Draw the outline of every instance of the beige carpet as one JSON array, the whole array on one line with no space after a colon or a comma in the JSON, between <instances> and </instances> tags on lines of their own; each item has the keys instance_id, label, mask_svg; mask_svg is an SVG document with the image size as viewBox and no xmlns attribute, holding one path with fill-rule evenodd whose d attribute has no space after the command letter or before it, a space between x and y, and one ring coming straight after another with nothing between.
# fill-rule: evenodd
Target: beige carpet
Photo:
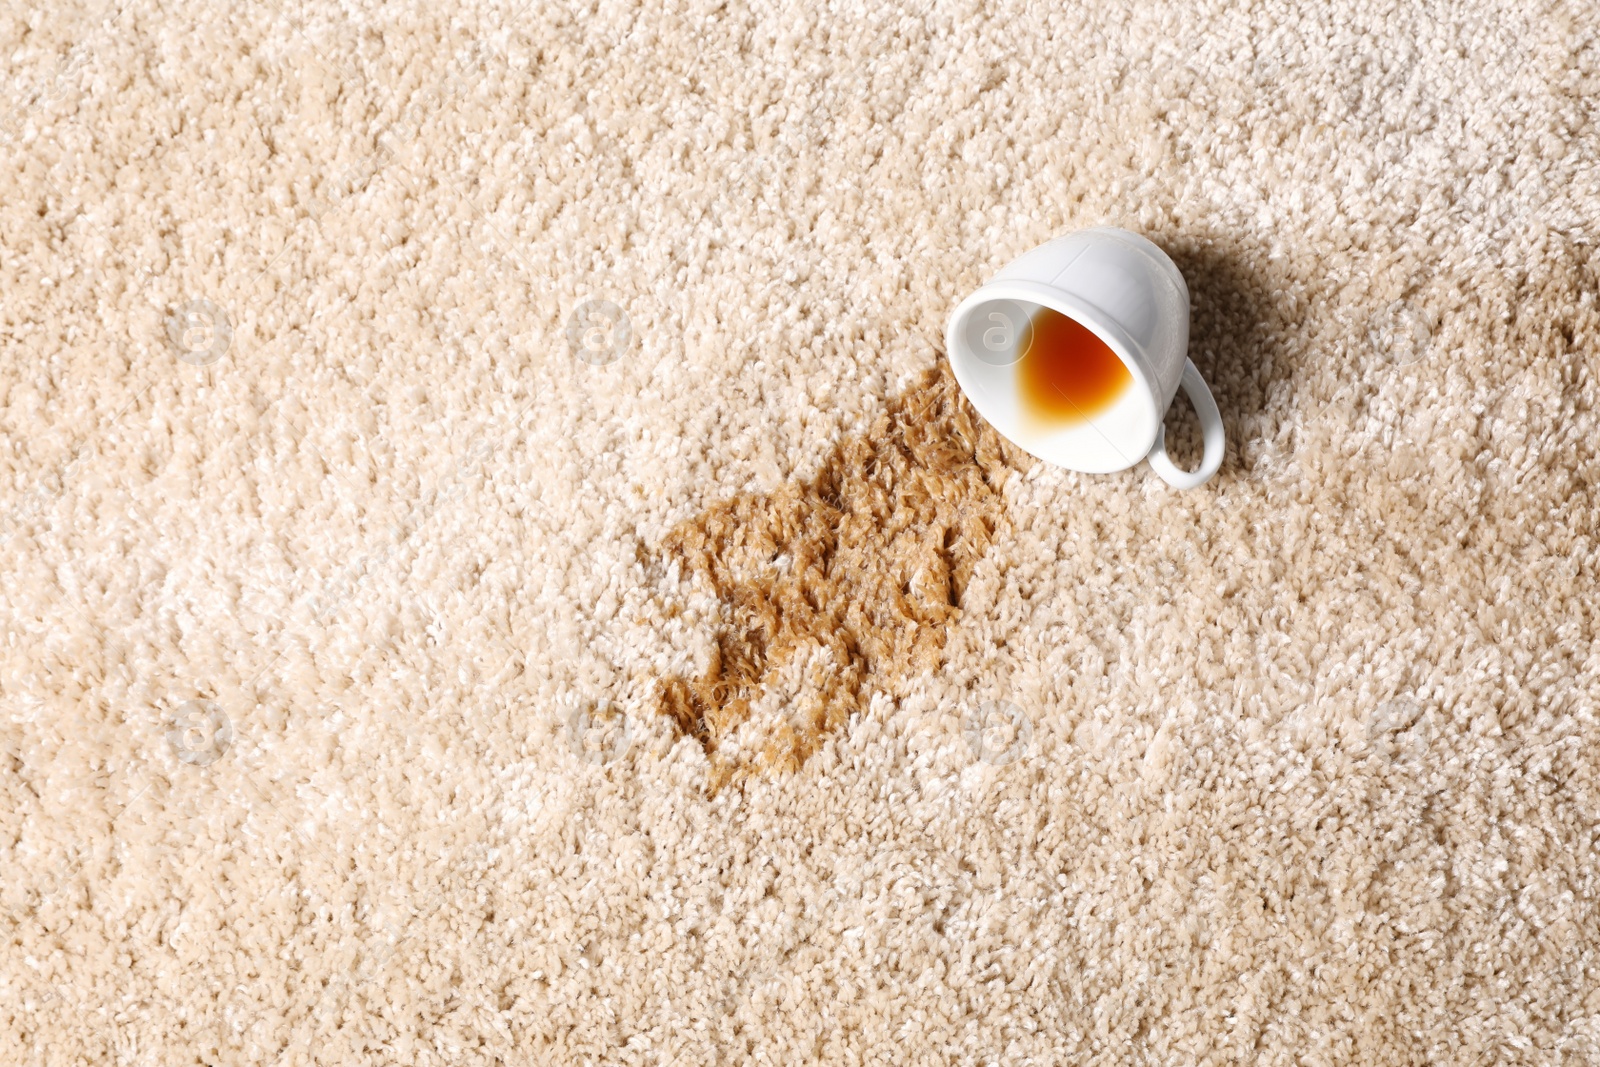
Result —
<instances>
[{"instance_id":1,"label":"beige carpet","mask_svg":"<svg viewBox=\"0 0 1600 1067\"><path fill-rule=\"evenodd\" d=\"M1600 1064L1600 653L1598 629L1600 50L1586 5L1283 3L817 5L510 3L472 7L112 2L0 13L0 575L0 1062L24 1064L1402 1064ZM1043 468L1001 445L940 376L945 315L1007 259L1063 231L1100 223L1133 227L1171 251L1193 292L1192 352L1226 415L1230 454L1211 485L1178 494L1144 468L1097 478ZM1168 417L1182 456L1199 455L1190 413Z\"/></svg>"}]
</instances>

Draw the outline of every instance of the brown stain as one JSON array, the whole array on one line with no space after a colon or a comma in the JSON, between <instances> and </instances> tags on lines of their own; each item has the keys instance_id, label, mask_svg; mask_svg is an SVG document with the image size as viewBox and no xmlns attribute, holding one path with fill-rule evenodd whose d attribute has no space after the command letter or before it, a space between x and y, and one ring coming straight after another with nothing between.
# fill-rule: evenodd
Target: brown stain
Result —
<instances>
[{"instance_id":1,"label":"brown stain","mask_svg":"<svg viewBox=\"0 0 1600 1067\"><path fill-rule=\"evenodd\" d=\"M962 597L976 565L990 547L1005 516L1000 488L1008 471L1030 463L975 414L943 362L890 403L867 433L841 441L809 482L791 482L772 493L741 495L713 506L673 529L660 546L663 559L678 561L708 584L725 608L709 665L697 678L667 677L660 687L658 710L699 741L712 760L712 789L755 770L794 771L877 692L901 699L911 677L940 667L949 626L960 617ZM720 751L725 740L752 716L752 702L778 686L791 695L786 719L765 734L760 752L731 758Z\"/></svg>"}]
</instances>

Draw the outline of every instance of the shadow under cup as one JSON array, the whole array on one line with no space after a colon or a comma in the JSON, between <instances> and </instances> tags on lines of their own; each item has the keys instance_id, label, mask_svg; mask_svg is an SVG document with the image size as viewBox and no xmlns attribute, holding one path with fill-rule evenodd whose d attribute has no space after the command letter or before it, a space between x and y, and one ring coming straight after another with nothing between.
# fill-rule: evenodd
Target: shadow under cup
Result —
<instances>
[{"instance_id":1,"label":"shadow under cup","mask_svg":"<svg viewBox=\"0 0 1600 1067\"><path fill-rule=\"evenodd\" d=\"M950 356L959 381L980 414L1008 439L1046 462L1088 473L1110 473L1136 465L1149 450L1160 423L1145 370L1111 331L1101 326L1093 309L1076 308L1065 293L1062 299L1048 301L998 295L973 303L958 324Z\"/></svg>"}]
</instances>

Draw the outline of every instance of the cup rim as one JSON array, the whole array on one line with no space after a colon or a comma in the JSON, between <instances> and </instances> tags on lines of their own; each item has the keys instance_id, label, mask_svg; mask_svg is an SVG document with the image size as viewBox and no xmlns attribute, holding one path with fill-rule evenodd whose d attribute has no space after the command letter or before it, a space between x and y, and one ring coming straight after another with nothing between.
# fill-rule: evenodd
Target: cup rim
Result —
<instances>
[{"instance_id":1,"label":"cup rim","mask_svg":"<svg viewBox=\"0 0 1600 1067\"><path fill-rule=\"evenodd\" d=\"M1136 457L1122 456L1127 462L1121 469L1128 469L1141 461L1153 445L1162 423L1151 374L1139 349L1112 318L1091 302L1052 285L1018 279L996 278L982 285L959 304L951 316L946 331L946 356L963 392L986 421L1010 441L1030 454L1048 463L1090 473L1111 473L1074 467L1041 454L1021 441L983 409L981 393L967 370L967 362L975 358L961 341L961 329L966 319L978 306L997 300L1012 299L1050 308L1089 329L1116 354L1137 381L1141 402L1153 426L1150 439Z\"/></svg>"}]
</instances>

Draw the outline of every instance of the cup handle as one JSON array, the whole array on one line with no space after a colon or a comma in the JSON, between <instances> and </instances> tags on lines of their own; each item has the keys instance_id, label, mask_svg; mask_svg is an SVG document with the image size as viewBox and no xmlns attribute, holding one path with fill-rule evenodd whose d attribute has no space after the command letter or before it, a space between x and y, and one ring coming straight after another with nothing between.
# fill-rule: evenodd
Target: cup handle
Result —
<instances>
[{"instance_id":1,"label":"cup handle","mask_svg":"<svg viewBox=\"0 0 1600 1067\"><path fill-rule=\"evenodd\" d=\"M1191 359L1186 359L1180 385L1191 401L1201 424L1204 442L1203 457L1199 468L1192 472L1181 471L1175 466L1166 452L1164 425L1159 426L1154 442L1146 458L1157 474L1173 488L1186 489L1198 487L1210 479L1220 467L1225 451L1225 433L1219 410L1209 388Z\"/></svg>"}]
</instances>

